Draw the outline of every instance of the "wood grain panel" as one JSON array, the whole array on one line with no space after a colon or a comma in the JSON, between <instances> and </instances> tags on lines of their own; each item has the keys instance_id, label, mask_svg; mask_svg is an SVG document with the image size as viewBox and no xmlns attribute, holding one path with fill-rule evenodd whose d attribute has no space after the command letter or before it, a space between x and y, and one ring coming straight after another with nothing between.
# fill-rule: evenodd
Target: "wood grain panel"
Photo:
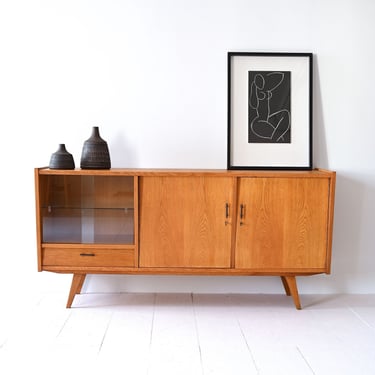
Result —
<instances>
[{"instance_id":1,"label":"wood grain panel","mask_svg":"<svg viewBox=\"0 0 375 375\"><path fill-rule=\"evenodd\" d=\"M140 267L230 267L231 257L231 238L233 214L233 192L234 180L229 177L142 177L140 181ZM226 204L228 204L228 218L226 218Z\"/></svg>"},{"instance_id":2,"label":"wood grain panel","mask_svg":"<svg viewBox=\"0 0 375 375\"><path fill-rule=\"evenodd\" d=\"M245 216L237 230L236 245L236 268L262 268L266 269L277 268L326 268L327 243L329 195L329 179L283 178L241 178L239 185L239 205L243 204Z\"/></svg>"}]
</instances>

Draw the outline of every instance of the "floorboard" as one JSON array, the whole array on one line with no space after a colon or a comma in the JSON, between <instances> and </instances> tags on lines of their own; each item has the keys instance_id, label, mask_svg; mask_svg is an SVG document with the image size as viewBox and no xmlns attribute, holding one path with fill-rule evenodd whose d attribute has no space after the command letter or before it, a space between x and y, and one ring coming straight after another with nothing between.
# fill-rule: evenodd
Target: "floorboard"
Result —
<instances>
[{"instance_id":1,"label":"floorboard","mask_svg":"<svg viewBox=\"0 0 375 375\"><path fill-rule=\"evenodd\" d=\"M25 368L39 374L89 374L174 375L243 374L280 375L285 374L312 375L351 374L375 375L375 295L301 295L303 310L297 311L290 298L283 295L207 294L155 294L151 293L109 294L85 294L77 295L72 309L65 309L66 295L50 294L30 297L2 311L0 326L0 374L10 375L23 373Z\"/></svg>"}]
</instances>

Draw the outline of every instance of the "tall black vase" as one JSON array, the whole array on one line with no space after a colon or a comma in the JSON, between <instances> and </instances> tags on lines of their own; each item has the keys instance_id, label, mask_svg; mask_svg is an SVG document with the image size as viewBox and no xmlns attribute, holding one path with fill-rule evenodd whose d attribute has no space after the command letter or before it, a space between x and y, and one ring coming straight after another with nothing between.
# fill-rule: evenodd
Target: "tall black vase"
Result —
<instances>
[{"instance_id":1,"label":"tall black vase","mask_svg":"<svg viewBox=\"0 0 375 375\"><path fill-rule=\"evenodd\" d=\"M81 169L111 169L111 164L108 146L106 141L101 138L99 132L99 127L93 127L91 137L85 141L83 146L80 165Z\"/></svg>"}]
</instances>

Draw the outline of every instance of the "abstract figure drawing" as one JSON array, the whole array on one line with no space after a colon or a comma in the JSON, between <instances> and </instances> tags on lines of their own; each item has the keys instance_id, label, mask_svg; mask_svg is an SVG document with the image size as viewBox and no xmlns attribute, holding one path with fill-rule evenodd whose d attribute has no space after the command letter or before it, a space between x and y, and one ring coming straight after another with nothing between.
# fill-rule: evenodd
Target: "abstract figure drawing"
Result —
<instances>
[{"instance_id":1,"label":"abstract figure drawing","mask_svg":"<svg viewBox=\"0 0 375 375\"><path fill-rule=\"evenodd\" d=\"M291 138L290 91L290 72L283 72L249 71L249 143L291 143Z\"/></svg>"}]
</instances>

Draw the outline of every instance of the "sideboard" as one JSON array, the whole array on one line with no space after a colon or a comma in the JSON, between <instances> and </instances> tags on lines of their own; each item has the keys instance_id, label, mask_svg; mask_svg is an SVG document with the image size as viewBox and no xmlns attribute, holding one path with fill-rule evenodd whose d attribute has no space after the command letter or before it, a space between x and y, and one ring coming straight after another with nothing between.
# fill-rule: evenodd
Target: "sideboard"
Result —
<instances>
[{"instance_id":1,"label":"sideboard","mask_svg":"<svg viewBox=\"0 0 375 375\"><path fill-rule=\"evenodd\" d=\"M336 172L318 169L307 171L245 171L223 170L182 170L160 169L54 170L47 168L35 168L35 176L38 270L74 274L66 307L71 307L76 294L80 293L87 274L215 275L280 276L287 295L291 296L297 309L301 309L296 277L330 272Z\"/></svg>"}]
</instances>

